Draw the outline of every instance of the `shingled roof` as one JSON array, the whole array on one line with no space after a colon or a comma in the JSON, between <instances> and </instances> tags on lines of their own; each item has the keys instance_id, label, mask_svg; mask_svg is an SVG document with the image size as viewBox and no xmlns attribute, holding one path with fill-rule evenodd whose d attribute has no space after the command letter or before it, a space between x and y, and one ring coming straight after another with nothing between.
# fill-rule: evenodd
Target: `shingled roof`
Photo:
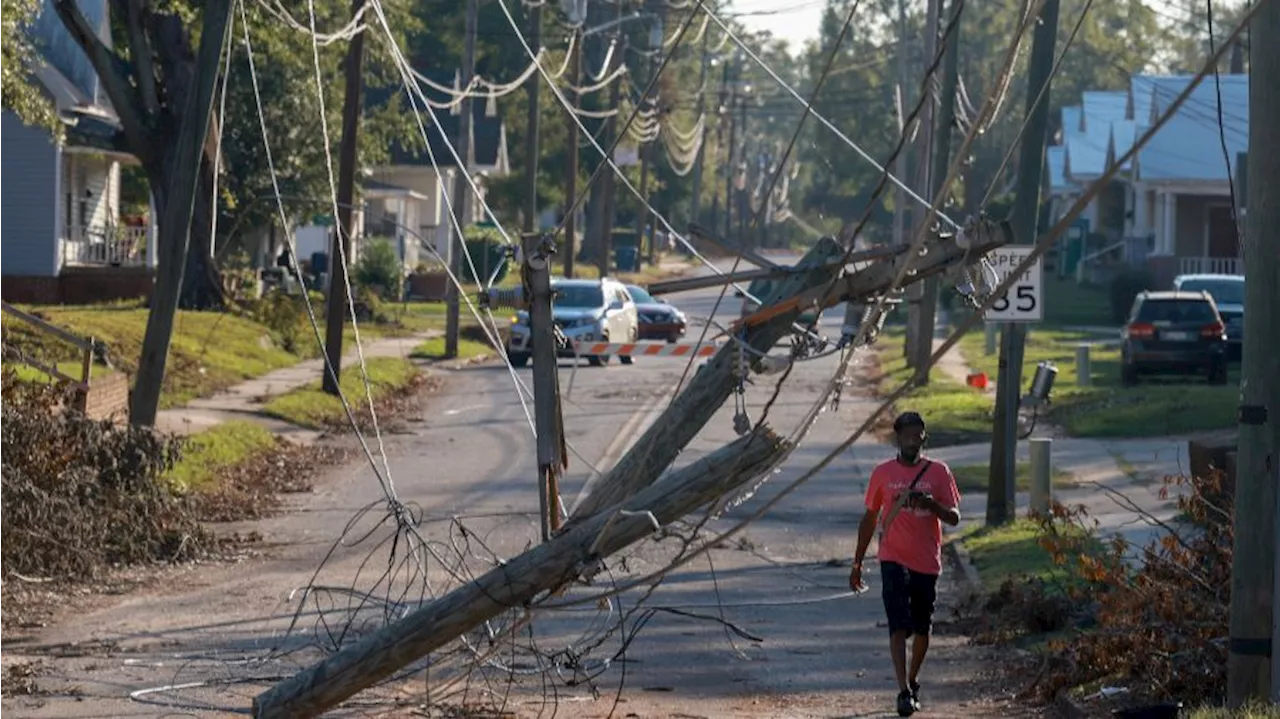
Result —
<instances>
[{"instance_id":1,"label":"shingled roof","mask_svg":"<svg viewBox=\"0 0 1280 719\"><path fill-rule=\"evenodd\" d=\"M432 155L439 167L453 167L457 164L449 148L457 141L461 117L457 109L425 108L418 102L418 109L425 127L431 154L423 148L421 132L415 122L413 135L391 142L389 163L393 165L430 166ZM495 100L473 99L471 103L472 117L472 142L475 164L480 167L499 167L506 164L506 144L505 125L497 112ZM411 113L413 105L409 102L402 84L377 88L368 88L365 93L365 108L381 108L398 97L401 108ZM459 75L456 71L433 71L421 73L434 84L455 89L460 86ZM423 82L421 86L424 94L433 102L442 103L453 101L453 97Z\"/></svg>"}]
</instances>

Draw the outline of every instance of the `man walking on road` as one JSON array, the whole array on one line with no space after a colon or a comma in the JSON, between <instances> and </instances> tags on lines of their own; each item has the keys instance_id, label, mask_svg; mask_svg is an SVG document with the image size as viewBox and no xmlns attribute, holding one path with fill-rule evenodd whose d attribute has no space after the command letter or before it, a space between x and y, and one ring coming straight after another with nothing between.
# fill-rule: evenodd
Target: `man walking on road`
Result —
<instances>
[{"instance_id":1,"label":"man walking on road","mask_svg":"<svg viewBox=\"0 0 1280 719\"><path fill-rule=\"evenodd\" d=\"M899 452L897 457L879 464L872 472L865 499L866 510L859 527L858 541L849 583L856 592L862 590L862 562L878 524L881 530L877 554L881 571L883 599L889 626L891 655L900 690L897 700L898 715L907 717L920 709L918 677L928 648L941 560L942 521L954 527L960 521L958 488L948 465L920 454L927 437L923 418L916 412L904 412L893 422ZM906 645L908 637L913 637L909 672Z\"/></svg>"}]
</instances>

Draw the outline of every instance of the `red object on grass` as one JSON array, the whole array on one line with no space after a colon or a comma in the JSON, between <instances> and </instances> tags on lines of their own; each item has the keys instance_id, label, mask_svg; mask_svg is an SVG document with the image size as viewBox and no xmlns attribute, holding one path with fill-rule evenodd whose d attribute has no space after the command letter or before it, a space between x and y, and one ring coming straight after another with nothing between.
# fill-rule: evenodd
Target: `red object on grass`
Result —
<instances>
[{"instance_id":1,"label":"red object on grass","mask_svg":"<svg viewBox=\"0 0 1280 719\"><path fill-rule=\"evenodd\" d=\"M972 373L967 376L967 384L972 387L985 390L988 385L988 375L984 372L979 372L977 373Z\"/></svg>"}]
</instances>

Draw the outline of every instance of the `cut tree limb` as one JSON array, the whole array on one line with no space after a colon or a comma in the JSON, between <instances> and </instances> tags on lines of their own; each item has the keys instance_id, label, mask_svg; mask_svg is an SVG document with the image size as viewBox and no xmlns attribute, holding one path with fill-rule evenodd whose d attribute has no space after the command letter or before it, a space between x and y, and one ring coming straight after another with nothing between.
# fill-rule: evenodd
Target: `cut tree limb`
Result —
<instances>
[{"instance_id":1,"label":"cut tree limb","mask_svg":"<svg viewBox=\"0 0 1280 719\"><path fill-rule=\"evenodd\" d=\"M770 468L790 447L769 428L762 428L671 474L635 495L625 504L586 520L417 610L403 620L387 626L259 695L253 701L253 717L314 717L504 611L527 604L544 592L552 592L591 572L596 562L650 535L654 530L652 519L664 526L745 484Z\"/></svg>"}]
</instances>

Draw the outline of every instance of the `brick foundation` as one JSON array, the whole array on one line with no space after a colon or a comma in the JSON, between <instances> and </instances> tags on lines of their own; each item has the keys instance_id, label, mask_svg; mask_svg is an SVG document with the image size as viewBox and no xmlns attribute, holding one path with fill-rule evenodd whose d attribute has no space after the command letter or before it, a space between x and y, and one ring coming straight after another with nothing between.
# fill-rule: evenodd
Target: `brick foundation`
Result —
<instances>
[{"instance_id":1,"label":"brick foundation","mask_svg":"<svg viewBox=\"0 0 1280 719\"><path fill-rule=\"evenodd\" d=\"M78 392L76 400L77 408L92 420L113 419L127 421L130 391L130 380L124 373L113 372L104 376L92 378L87 392Z\"/></svg>"},{"instance_id":2,"label":"brick foundation","mask_svg":"<svg viewBox=\"0 0 1280 719\"><path fill-rule=\"evenodd\" d=\"M154 285L154 274L150 269L142 267L65 267L60 277L6 276L0 281L0 293L5 301L16 303L43 304L67 304L71 305L134 299L149 299Z\"/></svg>"}]
</instances>

